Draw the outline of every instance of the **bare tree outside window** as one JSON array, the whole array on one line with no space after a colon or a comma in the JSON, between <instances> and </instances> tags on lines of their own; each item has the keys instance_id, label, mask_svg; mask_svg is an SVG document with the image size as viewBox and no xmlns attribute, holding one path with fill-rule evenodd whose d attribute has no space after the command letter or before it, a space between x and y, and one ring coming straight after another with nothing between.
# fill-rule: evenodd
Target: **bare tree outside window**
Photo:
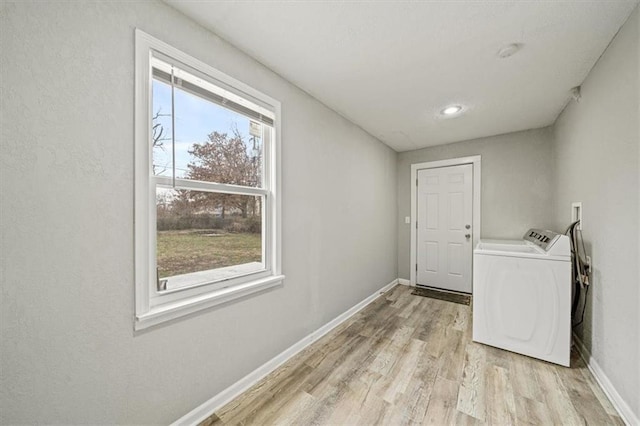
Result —
<instances>
[{"instance_id":1,"label":"bare tree outside window","mask_svg":"<svg viewBox=\"0 0 640 426\"><path fill-rule=\"evenodd\" d=\"M160 121L160 117L170 117L170 114L161 114L160 109L152 116L152 146L153 152L159 150L166 154L164 142L171 141L171 137L167 133L164 127ZM157 165L154 162L152 166L154 175L160 175L167 171L169 164Z\"/></svg>"},{"instance_id":2,"label":"bare tree outside window","mask_svg":"<svg viewBox=\"0 0 640 426\"><path fill-rule=\"evenodd\" d=\"M250 146L238 130L237 125L234 124L231 135L215 131L209 134L207 143L195 144L189 152L194 160L188 164L188 175L190 179L253 187L261 186L262 153ZM242 196L226 194L206 194L193 200L196 206L214 206L220 209L221 216L224 220L229 208L239 210L242 218L261 215L258 200L252 200Z\"/></svg>"}]
</instances>

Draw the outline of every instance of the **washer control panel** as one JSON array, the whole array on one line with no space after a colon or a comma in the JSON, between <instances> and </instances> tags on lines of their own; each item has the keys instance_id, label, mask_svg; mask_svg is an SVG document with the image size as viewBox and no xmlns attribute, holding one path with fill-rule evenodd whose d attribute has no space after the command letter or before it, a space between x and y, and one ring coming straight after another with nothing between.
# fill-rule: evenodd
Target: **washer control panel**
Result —
<instances>
[{"instance_id":1,"label":"washer control panel","mask_svg":"<svg viewBox=\"0 0 640 426\"><path fill-rule=\"evenodd\" d=\"M532 228L527 231L523 237L523 240L532 242L541 248L546 251L551 247L560 236L560 234L552 231L546 230L534 229Z\"/></svg>"}]
</instances>

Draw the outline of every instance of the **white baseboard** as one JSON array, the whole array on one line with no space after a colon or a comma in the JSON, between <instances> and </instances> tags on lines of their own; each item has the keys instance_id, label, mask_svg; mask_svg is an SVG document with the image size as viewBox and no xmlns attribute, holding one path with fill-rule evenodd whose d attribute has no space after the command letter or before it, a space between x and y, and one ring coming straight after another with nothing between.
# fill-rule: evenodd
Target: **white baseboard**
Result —
<instances>
[{"instance_id":1,"label":"white baseboard","mask_svg":"<svg viewBox=\"0 0 640 426\"><path fill-rule=\"evenodd\" d=\"M172 423L172 426L196 425L203 421L217 410L244 392L295 355L325 335L340 324L344 322L371 303L383 293L389 290L398 284L399 280L395 279L359 303L302 339L255 370L221 392Z\"/></svg>"},{"instance_id":2,"label":"white baseboard","mask_svg":"<svg viewBox=\"0 0 640 426\"><path fill-rule=\"evenodd\" d=\"M591 355L580 339L574 333L573 338L579 353L585 362L589 370L624 422L629 426L636 426L640 425L640 420L631 409L624 399L620 395L608 378L597 362Z\"/></svg>"},{"instance_id":3,"label":"white baseboard","mask_svg":"<svg viewBox=\"0 0 640 426\"><path fill-rule=\"evenodd\" d=\"M411 284L410 280L404 279L399 278L398 280L398 284L407 286L411 286Z\"/></svg>"}]
</instances>

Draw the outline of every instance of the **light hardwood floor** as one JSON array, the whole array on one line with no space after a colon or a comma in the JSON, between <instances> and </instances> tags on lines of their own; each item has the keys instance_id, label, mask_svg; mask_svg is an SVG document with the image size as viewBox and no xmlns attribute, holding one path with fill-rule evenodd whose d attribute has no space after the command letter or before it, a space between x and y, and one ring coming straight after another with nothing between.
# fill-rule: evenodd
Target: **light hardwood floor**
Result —
<instances>
[{"instance_id":1,"label":"light hardwood floor","mask_svg":"<svg viewBox=\"0 0 640 426\"><path fill-rule=\"evenodd\" d=\"M201 425L230 424L369 425L423 424L444 425L454 424L529 425L557 424L568 425L599 425L623 423L578 356L573 354L570 369L472 342L471 337L471 311L469 306L411 295L411 288L399 285L383 295L348 321L297 355L243 394L213 414Z\"/></svg>"}]
</instances>

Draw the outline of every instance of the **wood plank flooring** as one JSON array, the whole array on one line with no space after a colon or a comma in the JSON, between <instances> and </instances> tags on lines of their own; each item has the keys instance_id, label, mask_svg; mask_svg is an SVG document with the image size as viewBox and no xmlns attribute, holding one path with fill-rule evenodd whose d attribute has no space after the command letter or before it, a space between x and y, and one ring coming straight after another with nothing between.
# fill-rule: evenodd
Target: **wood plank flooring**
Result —
<instances>
[{"instance_id":1,"label":"wood plank flooring","mask_svg":"<svg viewBox=\"0 0 640 426\"><path fill-rule=\"evenodd\" d=\"M542 425L551 424L574 425L620 425L624 424L579 357L572 353L571 369L471 342L471 307L459 304L411 295L411 288L399 285L383 295L352 318L278 368L246 392L210 416L202 425L269 425L273 424L320 425L402 425L406 424L461 425L483 424L496 425Z\"/></svg>"}]
</instances>

